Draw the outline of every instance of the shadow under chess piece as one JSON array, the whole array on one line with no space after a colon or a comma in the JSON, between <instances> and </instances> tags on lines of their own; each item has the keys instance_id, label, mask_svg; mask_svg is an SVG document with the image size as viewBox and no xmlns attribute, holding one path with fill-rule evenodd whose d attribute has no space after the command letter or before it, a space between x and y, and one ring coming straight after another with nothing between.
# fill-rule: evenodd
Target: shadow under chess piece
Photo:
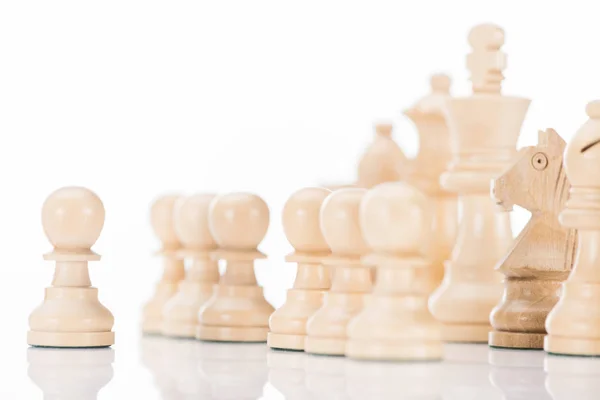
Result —
<instances>
[{"instance_id":1,"label":"shadow under chess piece","mask_svg":"<svg viewBox=\"0 0 600 400\"><path fill-rule=\"evenodd\" d=\"M431 265L422 255L423 243L429 232L431 223L430 204L427 197L413 187L402 182L380 184L366 193L360 205L360 224L365 241L374 252L362 259L368 265L375 265L377 269L377 279L365 306L349 323L347 329L348 338L345 353L348 357L358 359L407 361L412 360L438 360L442 358L441 326L431 315L427 305L429 284L426 275L418 273L420 269L427 268Z\"/></svg>"},{"instance_id":2,"label":"shadow under chess piece","mask_svg":"<svg viewBox=\"0 0 600 400\"><path fill-rule=\"evenodd\" d=\"M570 196L565 208L559 216L561 223L564 227L577 230L578 236L577 253L571 274L563 285L560 299L545 321L548 334L545 339L544 349L550 353L573 355L600 356L600 281L600 101L593 101L587 105L586 111L589 119L576 133L566 148L564 159L564 167L571 185Z\"/></svg>"},{"instance_id":3,"label":"shadow under chess piece","mask_svg":"<svg viewBox=\"0 0 600 400\"><path fill-rule=\"evenodd\" d=\"M500 50L504 42L504 31L495 25L479 25L472 29L469 35L469 41L473 51L467 58L473 89L473 96L449 99L446 103L452 144L453 158L448 170L441 178L442 187L458 194L462 215L451 259L446 265L446 272L443 282L430 298L430 308L435 318L441 322L443 339L452 342L487 342L490 329L489 314L502 296L501 274L493 269L513 242L509 213L499 210L490 197L490 181L502 173L511 163L516 153L516 144L530 101L525 98L501 96L502 71L506 68L506 55Z\"/></svg>"},{"instance_id":4,"label":"shadow under chess piece","mask_svg":"<svg viewBox=\"0 0 600 400\"><path fill-rule=\"evenodd\" d=\"M419 273L425 275L429 283L429 293L433 292L441 283L444 275L444 263L449 258L455 240L458 223L458 216L457 195L442 188L440 184L440 177L446 169L451 157L450 135L444 111L446 103L450 97L450 79L447 75L437 74L430 77L431 93L421 99L410 109L403 113L412 120L418 130L419 140L419 151L416 157L410 164L410 168L405 180L431 198L433 205L433 222L427 241L426 255L431 264L427 269L419 269Z\"/></svg>"},{"instance_id":5,"label":"shadow under chess piece","mask_svg":"<svg viewBox=\"0 0 600 400\"><path fill-rule=\"evenodd\" d=\"M490 379L491 384L504 394L504 400L552 400L545 387L544 358L544 352L525 352L520 350L498 349L489 349Z\"/></svg>"},{"instance_id":6,"label":"shadow under chess piece","mask_svg":"<svg viewBox=\"0 0 600 400\"><path fill-rule=\"evenodd\" d=\"M257 248L267 232L269 224L269 210L267 204L258 196L246 193L233 193L219 196L210 204L209 221L210 230L219 248L216 254L218 258L226 261L226 269L217 286L213 295L199 312L199 324L196 336L200 340L243 342L263 342L267 340L269 317L275 309L264 299L262 287L258 286L254 270L254 261L266 257Z\"/></svg>"},{"instance_id":7,"label":"shadow under chess piece","mask_svg":"<svg viewBox=\"0 0 600 400\"><path fill-rule=\"evenodd\" d=\"M44 255L44 260L55 261L55 272L51 287L45 289L44 302L32 312L29 318L30 331L26 337L29 345L47 347L102 347L114 345L115 337L113 330L114 316L98 301L98 289L91 286L88 267L88 261L98 261L101 257L92 251L91 247L97 240L103 228L105 216L105 210L102 202L98 196L88 189L80 187L64 187L53 192L45 201L42 208L42 224L47 237L54 247L53 251Z\"/></svg>"},{"instance_id":8,"label":"shadow under chess piece","mask_svg":"<svg viewBox=\"0 0 600 400\"><path fill-rule=\"evenodd\" d=\"M373 141L366 150L359 163L358 168L358 177L357 186L363 188L369 188L381 183L400 180L405 172L408 162L400 147L395 143L392 137L392 130L393 128L391 124L376 124L375 129L376 134Z\"/></svg>"},{"instance_id":9,"label":"shadow under chess piece","mask_svg":"<svg viewBox=\"0 0 600 400\"><path fill-rule=\"evenodd\" d=\"M285 304L271 315L269 323L270 329L267 344L272 348L295 350L304 350L307 320L322 306L323 296L330 286L330 273L321 261L331 253L321 232L319 224L319 214L322 203L331 192L323 188L304 188L294 193L285 204L283 211L283 227L287 238L294 248L295 252L286 257L286 262L297 262L297 271L295 281L292 289L288 290Z\"/></svg>"},{"instance_id":10,"label":"shadow under chess piece","mask_svg":"<svg viewBox=\"0 0 600 400\"><path fill-rule=\"evenodd\" d=\"M494 181L492 193L498 203L510 211L514 203L532 212L532 217L497 268L506 277L504 281L504 296L492 312L490 319L494 330L489 335L489 345L497 347L532 349L542 349L545 334L545 318L558 301L561 283L567 278L572 266L576 241L576 231L561 226L558 220L558 215L563 208L567 198L570 186L563 169L563 152L566 144L555 131L550 129L539 133L538 145L524 148L514 165Z\"/></svg>"},{"instance_id":11,"label":"shadow under chess piece","mask_svg":"<svg viewBox=\"0 0 600 400\"><path fill-rule=\"evenodd\" d=\"M359 225L359 208L366 189L340 189L330 194L323 203L320 213L320 224L323 235L333 254L323 260L326 265L330 265L334 268L332 286L325 296L322 307L317 310L309 319L307 323L307 335L305 343L305 352L327 355L341 355L345 353L347 335L346 331L349 321L362 309L365 295L371 291L371 271L361 263L361 257L368 252L368 248L362 236Z\"/></svg>"},{"instance_id":12,"label":"shadow under chess piece","mask_svg":"<svg viewBox=\"0 0 600 400\"><path fill-rule=\"evenodd\" d=\"M59 399L96 400L100 390L110 382L113 377L114 350L110 348L88 349L64 349L31 348L27 349L28 370L28 376L42 391L45 399Z\"/></svg>"},{"instance_id":13,"label":"shadow under chess piece","mask_svg":"<svg viewBox=\"0 0 600 400\"><path fill-rule=\"evenodd\" d=\"M150 211L151 223L154 232L161 242L162 246L161 250L156 253L163 258L163 273L159 282L157 283L154 295L145 305L143 311L143 315L142 330L144 334L161 334L163 327L163 314L164 306L175 293L177 293L179 282L183 279L185 272L183 260L179 259L177 253L181 247L179 240L175 232L173 220L174 216L174 208L179 196L173 195L159 197L153 204Z\"/></svg>"},{"instance_id":14,"label":"shadow under chess piece","mask_svg":"<svg viewBox=\"0 0 600 400\"><path fill-rule=\"evenodd\" d=\"M179 284L179 290L165 305L163 311L163 335L172 337L195 338L198 325L198 314L200 309L210 298L219 279L218 261L211 259L211 254L217 247L216 243L210 232L208 219L209 207L215 196L208 194L200 194L192 196L180 198L175 205L174 226L177 237L184 247L178 254L181 259L190 258L191 264L186 273L184 278Z\"/></svg>"}]
</instances>

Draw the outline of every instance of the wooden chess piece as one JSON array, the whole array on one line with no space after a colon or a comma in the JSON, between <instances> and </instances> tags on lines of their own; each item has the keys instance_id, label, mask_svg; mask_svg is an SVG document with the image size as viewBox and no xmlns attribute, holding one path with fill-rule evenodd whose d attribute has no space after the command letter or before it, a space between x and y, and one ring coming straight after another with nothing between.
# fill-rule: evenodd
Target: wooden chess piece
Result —
<instances>
[{"instance_id":1,"label":"wooden chess piece","mask_svg":"<svg viewBox=\"0 0 600 400\"><path fill-rule=\"evenodd\" d=\"M293 288L288 290L285 304L271 315L269 322L270 330L267 341L268 346L272 348L295 350L303 350L306 333L306 322L321 306L324 293L330 286L330 273L325 266L321 263L322 259L330 255L330 251L321 232L319 221L320 208L324 200L332 192L323 188L304 188L294 193L285 204L283 211L283 227L287 238L294 248L294 252L286 257L286 262L297 262L297 272Z\"/></svg>"},{"instance_id":2,"label":"wooden chess piece","mask_svg":"<svg viewBox=\"0 0 600 400\"><path fill-rule=\"evenodd\" d=\"M226 270L219 282L212 297L200 310L198 327L196 337L201 340L243 342L263 342L267 340L269 318L274 309L264 298L262 288L257 285L254 269L254 260L267 257L256 248L263 239L269 226L269 210L267 204L258 196L246 193L232 193L216 197L211 204L209 214L209 222L210 230L219 248L215 254L219 259L226 261Z\"/></svg>"},{"instance_id":3,"label":"wooden chess piece","mask_svg":"<svg viewBox=\"0 0 600 400\"><path fill-rule=\"evenodd\" d=\"M105 211L102 201L94 192L82 187L63 187L53 192L45 201L42 208L42 223L45 234L53 246L53 251L44 255L44 260L55 261L55 272L51 287L46 288L44 302L32 312L29 318L30 331L26 337L29 345L47 347L106 347L114 344L115 336L112 330L114 318L110 311L98 301L98 289L91 286L88 267L88 261L99 261L101 257L90 249L97 240L104 225Z\"/></svg>"},{"instance_id":4,"label":"wooden chess piece","mask_svg":"<svg viewBox=\"0 0 600 400\"><path fill-rule=\"evenodd\" d=\"M453 151L453 160L448 170L441 178L442 186L447 190L458 193L462 214L456 241L442 284L430 297L430 308L435 318L442 322L442 334L445 341L487 343L490 329L489 314L502 295L501 275L493 267L502 258L513 241L509 214L499 209L490 198L490 180L501 174L509 165L516 153L516 142L530 101L526 99L501 95L502 72L506 64L505 54L499 50L504 42L504 31L495 25L481 25L472 29L468 39L474 51L467 58L473 89L473 96L449 99L446 103Z\"/></svg>"},{"instance_id":5,"label":"wooden chess piece","mask_svg":"<svg viewBox=\"0 0 600 400\"><path fill-rule=\"evenodd\" d=\"M360 203L367 190L355 188L351 189L340 189L331 193L323 203L320 213L320 225L324 238L332 253L329 257L324 259L322 263L333 266L333 278L331 288L325 295L322 307L307 321L307 336L305 342L305 352L328 355L343 355L345 351L347 334L346 333L347 324L362 308L365 295L370 292L372 284L370 268L364 266L361 262L361 257L368 252L368 248L363 238L359 225L359 211Z\"/></svg>"},{"instance_id":6,"label":"wooden chess piece","mask_svg":"<svg viewBox=\"0 0 600 400\"><path fill-rule=\"evenodd\" d=\"M422 268L427 268L431 266L422 254L424 239L430 232L431 220L429 199L415 188L402 182L380 184L366 193L360 207L360 224L364 238L373 253L362 258L367 265L376 265L378 277L365 307L349 322L347 330L348 339L345 353L348 357L358 359L404 361L442 359L441 327L429 312L427 304L429 283L426 276L417 271Z\"/></svg>"},{"instance_id":7,"label":"wooden chess piece","mask_svg":"<svg viewBox=\"0 0 600 400\"><path fill-rule=\"evenodd\" d=\"M158 198L151 207L151 224L154 232L162 244L162 249L155 253L163 257L163 273L161 279L157 284L153 298L144 306L143 315L142 330L144 334L161 334L163 326L163 310L165 305L174 294L177 293L179 283L185 275L184 262L179 258L177 253L180 249L181 245L175 231L173 221L175 205L180 196L174 195L169 195Z\"/></svg>"},{"instance_id":8,"label":"wooden chess piece","mask_svg":"<svg viewBox=\"0 0 600 400\"><path fill-rule=\"evenodd\" d=\"M504 286L504 294L501 301L493 310L490 319L494 329L489 335L489 345L499 347L534 349L542 349L544 337L546 333L545 326L546 317L558 300L561 283L567 278L572 266L576 241L576 231L561 226L558 220L558 214L563 209L570 187L563 168L563 153L566 143L553 129L539 132L538 146L529 146L521 150L520 155L512 167L494 181L492 192L497 202L509 211L516 204L530 211L533 215L497 268L505 275Z\"/></svg>"},{"instance_id":9,"label":"wooden chess piece","mask_svg":"<svg viewBox=\"0 0 600 400\"><path fill-rule=\"evenodd\" d=\"M413 121L418 130L419 138L419 151L416 157L412 162L406 181L430 197L434 208L434 219L431 233L427 238L428 247L425 254L431 263L430 267L418 271L428 275L430 294L441 284L444 274L444 264L450 256L455 240L458 223L458 210L456 194L443 189L440 184L440 178L451 159L450 136L444 111L446 103L450 97L450 79L447 75L437 74L431 77L431 93L420 100L411 108L403 113Z\"/></svg>"},{"instance_id":10,"label":"wooden chess piece","mask_svg":"<svg viewBox=\"0 0 600 400\"><path fill-rule=\"evenodd\" d=\"M357 186L363 188L369 188L381 183L393 181L397 181L401 179L408 162L400 147L395 143L392 137L392 130L393 128L391 124L377 124L375 127L376 134L374 140L366 150L359 162L358 169L358 177Z\"/></svg>"},{"instance_id":11,"label":"wooden chess piece","mask_svg":"<svg viewBox=\"0 0 600 400\"><path fill-rule=\"evenodd\" d=\"M210 232L208 218L210 202L216 197L210 194L199 194L188 197L182 197L176 203L174 211L174 228L177 236L184 248L177 253L181 259L191 258L191 265L186 272L185 277L179 284L179 290L166 304L163 310L163 332L164 336L191 338L195 338L198 322L198 314L201 307L213 295L213 290L219 279L218 261L211 259L211 253L217 248L216 243Z\"/></svg>"},{"instance_id":12,"label":"wooden chess piece","mask_svg":"<svg viewBox=\"0 0 600 400\"><path fill-rule=\"evenodd\" d=\"M561 296L557 304L547 317L546 326L548 334L545 339L544 349L550 353L573 355L600 356L600 308L597 301L600 297L600 173L600 101L593 101L587 105L586 111L589 119L577 132L567 146L564 157L564 166L567 177L571 183L570 196L559 218L562 226L578 230L578 242L575 260L571 274L563 285Z\"/></svg>"}]
</instances>

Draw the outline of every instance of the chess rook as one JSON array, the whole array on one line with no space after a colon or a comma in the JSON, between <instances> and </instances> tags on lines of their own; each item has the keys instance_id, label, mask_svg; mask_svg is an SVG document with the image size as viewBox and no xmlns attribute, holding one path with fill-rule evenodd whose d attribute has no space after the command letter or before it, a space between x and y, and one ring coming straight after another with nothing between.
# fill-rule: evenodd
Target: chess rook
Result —
<instances>
[{"instance_id":1,"label":"chess rook","mask_svg":"<svg viewBox=\"0 0 600 400\"><path fill-rule=\"evenodd\" d=\"M327 265L331 265L333 269L333 278L331 288L325 295L323 304L307 322L307 336L305 342L305 352L327 355L344 355L347 335L346 330L348 322L362 309L365 295L371 291L371 275L370 268L363 265L360 258L368 252L368 248L363 238L359 225L359 211L360 203L367 190L355 188L336 190L328 196L321 207L320 216L320 225L324 238L332 253L329 257L322 261Z\"/></svg>"},{"instance_id":2,"label":"chess rook","mask_svg":"<svg viewBox=\"0 0 600 400\"><path fill-rule=\"evenodd\" d=\"M492 193L497 202L509 212L514 203L530 211L533 215L497 268L501 272L505 275L504 286L504 295L492 312L490 319L494 329L489 336L489 345L499 347L534 349L542 349L544 337L546 333L545 326L546 317L558 300L560 285L567 278L572 266L576 241L576 230L562 227L557 218L566 201L570 187L563 168L563 153L566 145L562 138L551 128L546 131L540 131L538 145L521 149L520 154L515 163L501 176L494 181Z\"/></svg>"},{"instance_id":3,"label":"chess rook","mask_svg":"<svg viewBox=\"0 0 600 400\"><path fill-rule=\"evenodd\" d=\"M433 294L430 300L430 308L434 316L443 323L443 340L458 342L487 342L491 326L488 316L502 295L501 275L494 270L494 266L505 254L513 240L508 213L499 210L490 197L490 181L502 173L510 164L516 153L516 143L530 100L500 95L500 86L506 61L500 48L504 42L504 34L502 29L493 25L481 25L474 28L468 37L473 50L467 59L473 86L473 95L465 98L452 98L447 101L447 116L452 144L453 158L448 171L440 177L443 188L458 193L462 214L455 245L442 284Z\"/></svg>"},{"instance_id":4,"label":"chess rook","mask_svg":"<svg viewBox=\"0 0 600 400\"><path fill-rule=\"evenodd\" d=\"M154 202L150 210L151 224L154 232L161 242L162 246L157 255L161 256L163 260L163 274L156 286L154 295L145 305L143 311L142 331L146 334L161 334L163 330L163 311L166 304L177 292L179 283L185 275L184 262L178 255L181 245L175 231L173 222L175 205L180 196L174 195L168 195L159 198Z\"/></svg>"},{"instance_id":5,"label":"chess rook","mask_svg":"<svg viewBox=\"0 0 600 400\"><path fill-rule=\"evenodd\" d=\"M351 320L347 329L348 338L345 354L351 358L377 360L429 360L442 359L441 327L428 310L429 283L426 275L419 273L420 269L430 268L430 264L423 255L423 244L431 229L431 216L429 199L416 189L406 183L395 182L378 185L365 195L360 206L360 224L364 238L374 253L362 258L365 265L375 265L377 269L377 278L371 294L362 311Z\"/></svg>"},{"instance_id":6,"label":"chess rook","mask_svg":"<svg viewBox=\"0 0 600 400\"><path fill-rule=\"evenodd\" d=\"M450 97L450 79L447 75L437 74L432 76L430 82L432 92L420 100L411 108L403 112L417 127L419 138L419 152L410 166L406 181L417 188L423 193L429 196L433 204L434 221L431 227L431 232L427 237L427 244L426 255L431 264L429 268L418 268L418 273L425 274L428 281L430 293L438 287L442 281L444 273L444 262L449 258L455 240L458 223L458 217L457 198L456 194L443 189L440 184L440 178L451 159L450 137L444 111L445 105Z\"/></svg>"},{"instance_id":7,"label":"chess rook","mask_svg":"<svg viewBox=\"0 0 600 400\"><path fill-rule=\"evenodd\" d=\"M202 305L212 296L214 288L219 279L218 262L211 258L211 254L217 247L216 243L210 232L208 218L210 202L216 197L210 194L198 194L192 196L180 198L175 204L174 213L174 227L177 237L184 247L177 254L182 259L190 258L191 264L185 274L185 278L179 283L179 290L165 305L163 309L163 334L167 336L191 338L195 338L198 322L198 313Z\"/></svg>"},{"instance_id":8,"label":"chess rook","mask_svg":"<svg viewBox=\"0 0 600 400\"><path fill-rule=\"evenodd\" d=\"M267 231L269 224L269 210L267 204L258 196L246 193L232 193L219 196L211 203L209 214L209 223L210 231L219 248L215 253L217 258L226 262L226 269L217 286L213 295L199 312L199 323L196 336L200 340L246 342L263 342L267 340L269 318L274 309L264 298L262 288L257 285L254 269L254 260L265 258L264 254L257 250Z\"/></svg>"},{"instance_id":9,"label":"chess rook","mask_svg":"<svg viewBox=\"0 0 600 400\"><path fill-rule=\"evenodd\" d=\"M267 342L270 347L275 348L293 350L303 350L306 333L306 327L307 319L311 316L321 307L324 293L330 286L330 273L321 261L331 253L321 232L319 218L320 209L323 202L331 192L325 188L304 188L294 193L285 204L283 211L283 225L286 236L295 251L286 257L286 262L297 262L297 271L295 281L292 289L288 290L285 304L271 315L269 323L270 329Z\"/></svg>"},{"instance_id":10,"label":"chess rook","mask_svg":"<svg viewBox=\"0 0 600 400\"><path fill-rule=\"evenodd\" d=\"M570 276L563 285L560 299L545 321L548 334L545 339L544 348L549 353L572 355L600 356L600 173L600 100L588 103L586 111L589 119L577 132L567 146L564 157L564 167L568 178L571 183L570 196L559 218L562 225L567 228L576 229L578 233L578 241L574 265Z\"/></svg>"},{"instance_id":11,"label":"chess rook","mask_svg":"<svg viewBox=\"0 0 600 400\"><path fill-rule=\"evenodd\" d=\"M29 318L30 331L27 336L28 344L34 346L67 348L88 347L106 347L114 344L115 336L113 331L114 317L98 300L98 289L91 286L87 262L100 260L100 256L91 250L91 246L96 242L103 228L105 216L105 210L102 202L98 196L88 189L80 187L64 187L53 192L45 201L42 208L42 222L45 234L55 249L44 256L44 260L55 261L55 272L51 287L45 289L44 303L32 312Z\"/></svg>"}]
</instances>

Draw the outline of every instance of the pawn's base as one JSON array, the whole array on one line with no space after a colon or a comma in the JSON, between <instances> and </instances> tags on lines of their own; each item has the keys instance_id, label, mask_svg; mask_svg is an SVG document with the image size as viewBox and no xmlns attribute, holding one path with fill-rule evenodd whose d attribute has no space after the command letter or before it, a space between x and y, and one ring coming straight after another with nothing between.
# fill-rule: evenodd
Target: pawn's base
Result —
<instances>
[{"instance_id":1,"label":"pawn's base","mask_svg":"<svg viewBox=\"0 0 600 400\"><path fill-rule=\"evenodd\" d=\"M595 357L600 356L600 340L590 339L582 339L578 338L555 336L549 335L545 337L544 346L544 350L549 353L562 355L585 356L593 356Z\"/></svg>"},{"instance_id":2,"label":"pawn's base","mask_svg":"<svg viewBox=\"0 0 600 400\"><path fill-rule=\"evenodd\" d=\"M526 349L543 349L544 345L544 340L545 334L511 332L499 331L493 331L489 333L488 343L490 346L503 348Z\"/></svg>"},{"instance_id":3,"label":"pawn's base","mask_svg":"<svg viewBox=\"0 0 600 400\"><path fill-rule=\"evenodd\" d=\"M488 343L489 332L493 330L490 324L444 324L442 326L442 340L446 342L467 343Z\"/></svg>"},{"instance_id":4,"label":"pawn's base","mask_svg":"<svg viewBox=\"0 0 600 400\"><path fill-rule=\"evenodd\" d=\"M346 340L345 338L325 338L321 337L307 336L305 340L304 351L307 353L322 355L342 356L345 354Z\"/></svg>"},{"instance_id":5,"label":"pawn's base","mask_svg":"<svg viewBox=\"0 0 600 400\"><path fill-rule=\"evenodd\" d=\"M270 348L279 349L289 350L304 351L304 344L306 336L304 335L278 334L280 333L269 332L267 338L267 344Z\"/></svg>"},{"instance_id":6,"label":"pawn's base","mask_svg":"<svg viewBox=\"0 0 600 400\"><path fill-rule=\"evenodd\" d=\"M162 331L162 335L169 337L176 338L196 338L197 324L192 324L179 321L170 321L168 320L163 323Z\"/></svg>"},{"instance_id":7,"label":"pawn's base","mask_svg":"<svg viewBox=\"0 0 600 400\"><path fill-rule=\"evenodd\" d=\"M65 348L83 348L106 347L112 346L115 342L115 336L114 332L51 332L29 331L27 335L27 343L32 346L42 347Z\"/></svg>"},{"instance_id":8,"label":"pawn's base","mask_svg":"<svg viewBox=\"0 0 600 400\"><path fill-rule=\"evenodd\" d=\"M266 327L236 327L214 326L200 324L197 328L196 333L196 338L200 340L230 342L266 342L269 329Z\"/></svg>"},{"instance_id":9,"label":"pawn's base","mask_svg":"<svg viewBox=\"0 0 600 400\"><path fill-rule=\"evenodd\" d=\"M443 346L441 341L432 341L428 342L422 341L392 341L370 340L348 340L346 347L345 355L350 358L363 360L386 361L432 361L441 360L443 356Z\"/></svg>"}]
</instances>

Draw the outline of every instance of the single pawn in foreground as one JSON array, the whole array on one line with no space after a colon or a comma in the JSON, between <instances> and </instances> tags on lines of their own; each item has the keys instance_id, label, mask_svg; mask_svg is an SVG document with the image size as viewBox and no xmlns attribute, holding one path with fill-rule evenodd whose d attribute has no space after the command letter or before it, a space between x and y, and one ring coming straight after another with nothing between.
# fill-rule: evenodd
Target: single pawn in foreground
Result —
<instances>
[{"instance_id":1,"label":"single pawn in foreground","mask_svg":"<svg viewBox=\"0 0 600 400\"><path fill-rule=\"evenodd\" d=\"M175 204L179 197L175 195L169 195L158 198L153 204L151 208L151 222L154 232L161 242L163 247L156 253L163 257L163 274L156 286L155 293L149 302L144 306L142 328L144 334L161 334L163 329L163 310L166 304L173 295L177 292L179 283L183 278L185 274L184 263L178 256L181 245L175 232L173 220Z\"/></svg>"},{"instance_id":2,"label":"single pawn in foreground","mask_svg":"<svg viewBox=\"0 0 600 400\"><path fill-rule=\"evenodd\" d=\"M199 313L199 324L196 336L200 340L243 342L263 342L267 340L269 318L274 309L264 298L262 288L257 285L254 269L254 260L267 257L256 248L263 239L269 226L269 210L267 204L258 196L246 193L232 193L217 197L211 204L209 214L209 222L210 230L220 249L215 253L218 258L226 261L226 270L219 282L212 297L202 308Z\"/></svg>"},{"instance_id":3,"label":"single pawn in foreground","mask_svg":"<svg viewBox=\"0 0 600 400\"><path fill-rule=\"evenodd\" d=\"M214 288L219 279L218 262L211 259L211 253L217 248L216 243L209 229L208 216L210 203L216 196L209 194L199 194L188 197L180 198L175 205L174 218L174 226L177 237L184 247L178 254L181 259L191 258L191 265L185 275L185 279L179 283L179 290L166 304L163 310L163 332L165 336L189 338L195 338L198 322L198 313L202 305L212 296Z\"/></svg>"},{"instance_id":4,"label":"single pawn in foreground","mask_svg":"<svg viewBox=\"0 0 600 400\"><path fill-rule=\"evenodd\" d=\"M380 184L369 191L363 198L360 209L360 224L364 238L373 253L362 258L366 265L376 265L378 278L368 301L362 311L351 320L347 328L348 340L346 347L346 356L358 359L402 361L417 360L434 360L442 358L441 327L428 310L429 280L418 270L431 267L424 255L424 243L430 232L431 219L429 199L414 187L402 182Z\"/></svg>"},{"instance_id":5,"label":"single pawn in foreground","mask_svg":"<svg viewBox=\"0 0 600 400\"><path fill-rule=\"evenodd\" d=\"M446 264L446 272L442 283L430 298L430 309L435 318L442 323L443 341L488 343L488 333L492 330L489 318L491 312L500 299L503 291L502 275L494 270L513 242L509 213L497 206L490 197L490 181L504 172L511 164L517 152L516 145L530 101L524 98L506 96L501 93L503 72L506 67L506 56L501 49L504 42L504 31L498 26L486 24L474 27L469 34L469 42L473 51L467 56L467 66L470 71L473 94L467 97L449 98L446 103L447 117L452 145L453 158L446 173L441 176L441 184L444 189L458 194L461 214L456 241L450 259Z\"/></svg>"},{"instance_id":6,"label":"single pawn in foreground","mask_svg":"<svg viewBox=\"0 0 600 400\"><path fill-rule=\"evenodd\" d=\"M345 351L347 335L346 330L349 321L362 309L365 295L371 291L372 281L370 268L363 265L360 258L368 252L368 247L364 241L359 225L359 211L360 203L367 190L355 188L356 189L341 189L331 193L323 203L320 213L320 225L324 238L332 252L331 256L323 260L324 263L333 267L333 278L331 288L325 295L323 306L307 321L307 335L305 343L305 351L309 353L328 355L343 355Z\"/></svg>"},{"instance_id":7,"label":"single pawn in foreground","mask_svg":"<svg viewBox=\"0 0 600 400\"><path fill-rule=\"evenodd\" d=\"M572 272L562 288L562 294L557 304L547 317L546 326L548 334L545 338L544 349L550 353L571 355L600 356L600 173L600 100L588 103L586 111L590 119L580 128L567 146L564 158L564 167L571 185L570 196L563 211L558 218L565 228L578 229L578 240L576 256Z\"/></svg>"},{"instance_id":8,"label":"single pawn in foreground","mask_svg":"<svg viewBox=\"0 0 600 400\"><path fill-rule=\"evenodd\" d=\"M321 232L319 224L319 214L322 203L331 192L323 188L305 188L294 193L285 204L283 211L283 227L287 238L296 251L286 257L286 262L297 262L297 269L296 278L292 289L288 290L285 304L271 315L269 322L270 330L267 342L269 347L292 350L303 350L306 333L306 320L321 307L324 293L330 286L330 273L322 263L323 259L330 255L330 251Z\"/></svg>"},{"instance_id":9,"label":"single pawn in foreground","mask_svg":"<svg viewBox=\"0 0 600 400\"><path fill-rule=\"evenodd\" d=\"M98 289L91 286L87 262L100 260L100 256L92 251L91 247L97 240L102 230L105 217L105 210L102 202L98 196L88 189L80 187L64 187L53 192L45 201L42 208L42 222L45 233L54 248L52 252L44 255L44 260L55 261L56 265L52 286L45 290L44 302L32 312L29 318L28 344L34 346L67 348L90 347L106 347L114 344L115 336L112 330L114 319L112 313L98 301Z\"/></svg>"}]
</instances>

